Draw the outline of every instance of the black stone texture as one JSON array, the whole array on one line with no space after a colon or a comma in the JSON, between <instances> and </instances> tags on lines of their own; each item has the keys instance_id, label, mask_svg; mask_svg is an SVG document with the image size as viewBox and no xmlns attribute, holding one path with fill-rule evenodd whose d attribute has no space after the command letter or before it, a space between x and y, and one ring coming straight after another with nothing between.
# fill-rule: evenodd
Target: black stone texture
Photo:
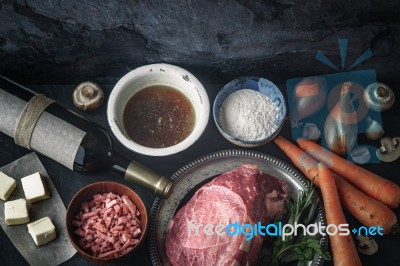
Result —
<instances>
[{"instance_id":1,"label":"black stone texture","mask_svg":"<svg viewBox=\"0 0 400 266\"><path fill-rule=\"evenodd\" d=\"M380 79L393 80L398 70L400 31L400 3L395 0L384 1L308 0L295 1L287 0L263 1L189 1L185 0L171 1L134 1L130 0L96 1L40 1L2 0L0 6L0 73L25 83L68 83L89 79L93 79L112 84L129 70L148 63L165 62L179 65L191 70L200 77L227 81L241 75L257 75L279 79L329 73L333 70L313 59L316 52L321 49L336 65L340 64L337 41L340 37L349 39L347 66L354 62L365 49L372 48L374 57L361 65L357 69L375 68Z\"/></svg>"}]
</instances>

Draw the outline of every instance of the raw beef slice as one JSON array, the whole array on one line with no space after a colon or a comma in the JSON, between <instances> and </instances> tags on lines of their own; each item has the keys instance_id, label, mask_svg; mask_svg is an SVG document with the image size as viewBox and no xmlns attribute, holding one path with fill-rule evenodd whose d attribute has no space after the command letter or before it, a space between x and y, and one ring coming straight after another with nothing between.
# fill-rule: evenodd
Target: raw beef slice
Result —
<instances>
[{"instance_id":1,"label":"raw beef slice","mask_svg":"<svg viewBox=\"0 0 400 266\"><path fill-rule=\"evenodd\" d=\"M261 172L255 165L244 165L219 176L199 189L186 205L182 207L172 219L166 240L166 252L171 264L180 266L245 265L255 265L263 242L262 236L256 235L251 240L247 240L245 235L237 235L231 236L227 234L219 235L215 233L215 228L219 224L226 225L237 222L242 225L247 223L252 225L260 222L264 225L283 218L286 213L286 206L285 202L288 197L288 185L281 180ZM213 225L214 231L211 231L203 226L208 225Z\"/></svg>"}]
</instances>

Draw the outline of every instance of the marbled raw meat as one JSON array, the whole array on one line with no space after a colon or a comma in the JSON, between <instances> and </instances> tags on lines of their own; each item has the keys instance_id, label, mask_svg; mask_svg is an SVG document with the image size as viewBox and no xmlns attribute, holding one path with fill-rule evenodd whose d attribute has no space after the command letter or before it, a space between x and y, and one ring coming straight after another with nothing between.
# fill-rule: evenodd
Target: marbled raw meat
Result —
<instances>
[{"instance_id":1,"label":"marbled raw meat","mask_svg":"<svg viewBox=\"0 0 400 266\"><path fill-rule=\"evenodd\" d=\"M215 265L221 266L230 265L255 265L264 238L256 234L251 240L247 240L245 235L228 236L228 234L218 235L214 231L212 235L206 235L203 226L197 230L193 226L189 228L190 223L195 226L210 224L214 226L221 224L227 225L231 223L248 224L254 225L260 222L264 225L283 218L286 213L286 200L288 196L288 185L279 179L262 172L254 165L247 164L218 176L200 188L186 205L182 207L172 219L166 240L166 253L172 265L198 266Z\"/></svg>"}]
</instances>

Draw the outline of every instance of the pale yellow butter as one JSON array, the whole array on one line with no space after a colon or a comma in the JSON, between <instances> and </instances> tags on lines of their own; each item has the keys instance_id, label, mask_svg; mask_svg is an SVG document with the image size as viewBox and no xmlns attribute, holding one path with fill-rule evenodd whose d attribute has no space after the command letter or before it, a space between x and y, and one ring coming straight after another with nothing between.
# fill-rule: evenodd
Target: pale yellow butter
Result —
<instances>
[{"instance_id":1,"label":"pale yellow butter","mask_svg":"<svg viewBox=\"0 0 400 266\"><path fill-rule=\"evenodd\" d=\"M16 181L12 178L5 174L1 172L0 173L0 199L4 200L2 201L7 201L16 186Z\"/></svg>"},{"instance_id":2,"label":"pale yellow butter","mask_svg":"<svg viewBox=\"0 0 400 266\"><path fill-rule=\"evenodd\" d=\"M57 235L56 234L55 227L50 218L49 217L45 217L35 221L28 224L27 225L29 234L31 235L36 245L44 245L55 239Z\"/></svg>"},{"instance_id":3,"label":"pale yellow butter","mask_svg":"<svg viewBox=\"0 0 400 266\"><path fill-rule=\"evenodd\" d=\"M44 199L48 199L50 196L45 180L45 178L38 172L31 175L22 178L21 180L26 199L29 203L33 203Z\"/></svg>"},{"instance_id":4,"label":"pale yellow butter","mask_svg":"<svg viewBox=\"0 0 400 266\"><path fill-rule=\"evenodd\" d=\"M7 225L12 225L23 224L29 222L30 218L29 216L28 207L27 203L25 199L16 199L18 200L9 201L5 202L4 205L5 221Z\"/></svg>"}]
</instances>

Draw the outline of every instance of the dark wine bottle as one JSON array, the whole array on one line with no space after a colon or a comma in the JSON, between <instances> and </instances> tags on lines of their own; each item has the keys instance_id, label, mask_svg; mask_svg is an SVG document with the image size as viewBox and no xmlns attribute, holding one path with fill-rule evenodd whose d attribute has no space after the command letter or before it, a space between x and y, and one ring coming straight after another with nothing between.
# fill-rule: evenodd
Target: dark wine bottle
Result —
<instances>
[{"instance_id":1,"label":"dark wine bottle","mask_svg":"<svg viewBox=\"0 0 400 266\"><path fill-rule=\"evenodd\" d=\"M170 194L173 185L173 181L138 163L127 159L113 150L113 139L111 134L104 128L67 109L54 101L45 110L45 112L67 123L68 127L75 127L81 132L83 137L79 141L77 149L72 151L76 153L71 155L73 159L73 170L84 172L93 173L110 169L124 176L126 180L130 181L149 189L155 194L162 197L166 197ZM36 93L4 77L0 76L0 105L4 106L7 104L14 108L15 104L10 103L11 98L15 100L19 99L28 102L36 95ZM65 165L62 160L56 156L51 156L49 152L35 150L38 152L60 163ZM48 147L49 150L56 149L69 151L68 143L63 145L66 147L59 146L57 142L57 147ZM11 130L4 130L5 125L1 125L0 131L12 137ZM3 111L0 115L1 121L5 121L7 113ZM50 123L47 127L50 132L56 129L51 126L58 126ZM57 128L58 132L64 129Z\"/></svg>"}]
</instances>

